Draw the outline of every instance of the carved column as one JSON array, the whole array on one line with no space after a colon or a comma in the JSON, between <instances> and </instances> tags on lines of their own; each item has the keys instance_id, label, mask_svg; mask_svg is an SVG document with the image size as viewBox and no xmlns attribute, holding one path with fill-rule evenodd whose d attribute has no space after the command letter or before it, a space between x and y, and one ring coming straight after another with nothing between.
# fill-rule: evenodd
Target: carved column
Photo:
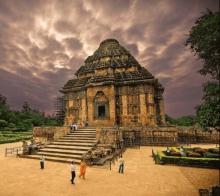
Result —
<instances>
[{"instance_id":1,"label":"carved column","mask_svg":"<svg viewBox=\"0 0 220 196\"><path fill-rule=\"evenodd\" d=\"M121 98L122 96L121 100L122 98L122 119L121 117L122 121L122 124L125 125L126 123L128 111L127 104L127 95L122 95Z\"/></svg>"},{"instance_id":2,"label":"carved column","mask_svg":"<svg viewBox=\"0 0 220 196\"><path fill-rule=\"evenodd\" d=\"M139 117L141 117L141 121L142 125L146 125L147 123L147 118L146 120L147 112L146 99L145 94L140 94L140 112L141 116Z\"/></svg>"},{"instance_id":3,"label":"carved column","mask_svg":"<svg viewBox=\"0 0 220 196\"><path fill-rule=\"evenodd\" d=\"M162 99L159 100L160 115L160 117L161 122L159 122L163 125L165 125L166 124L165 117L164 101L163 97Z\"/></svg>"}]
</instances>

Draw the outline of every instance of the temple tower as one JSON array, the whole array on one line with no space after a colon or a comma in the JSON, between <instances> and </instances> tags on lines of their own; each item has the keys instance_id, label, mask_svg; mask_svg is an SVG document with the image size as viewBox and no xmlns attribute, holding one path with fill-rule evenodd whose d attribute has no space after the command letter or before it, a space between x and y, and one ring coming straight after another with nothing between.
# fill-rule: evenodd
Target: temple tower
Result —
<instances>
[{"instance_id":1,"label":"temple tower","mask_svg":"<svg viewBox=\"0 0 220 196\"><path fill-rule=\"evenodd\" d=\"M75 73L76 77L70 80L66 83L61 91L64 95L66 104L65 109L65 124L69 125L73 123L83 123L87 122L90 126L113 126L117 125L122 126L153 126L165 124L165 117L163 93L164 89L162 86L146 68L142 67L130 53L130 52L120 45L118 41L114 39L108 39L103 41L93 55L87 57L82 66Z\"/></svg>"}]
</instances>

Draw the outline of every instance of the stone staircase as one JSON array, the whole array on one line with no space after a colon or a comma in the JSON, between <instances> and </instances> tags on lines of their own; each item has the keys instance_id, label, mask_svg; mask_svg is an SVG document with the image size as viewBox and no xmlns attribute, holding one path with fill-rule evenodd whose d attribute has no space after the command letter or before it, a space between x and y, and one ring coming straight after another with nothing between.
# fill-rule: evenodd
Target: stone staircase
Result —
<instances>
[{"instance_id":1,"label":"stone staircase","mask_svg":"<svg viewBox=\"0 0 220 196\"><path fill-rule=\"evenodd\" d=\"M71 132L65 136L47 145L43 148L39 150L36 154L32 155L25 156L25 158L40 159L41 155L44 155L45 159L49 161L64 162L70 163L72 161L76 162L74 163L79 163L82 156L85 153L93 147L96 143L96 129L94 128L82 128Z\"/></svg>"}]
</instances>

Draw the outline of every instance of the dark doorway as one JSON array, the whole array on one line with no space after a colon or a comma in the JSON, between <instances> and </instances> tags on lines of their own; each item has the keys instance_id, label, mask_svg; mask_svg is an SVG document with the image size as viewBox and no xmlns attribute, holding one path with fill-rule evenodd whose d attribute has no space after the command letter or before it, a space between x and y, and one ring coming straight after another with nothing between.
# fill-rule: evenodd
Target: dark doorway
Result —
<instances>
[{"instance_id":1,"label":"dark doorway","mask_svg":"<svg viewBox=\"0 0 220 196\"><path fill-rule=\"evenodd\" d=\"M103 105L99 106L98 107L98 117L105 117L105 112L106 114L105 110L105 106Z\"/></svg>"}]
</instances>

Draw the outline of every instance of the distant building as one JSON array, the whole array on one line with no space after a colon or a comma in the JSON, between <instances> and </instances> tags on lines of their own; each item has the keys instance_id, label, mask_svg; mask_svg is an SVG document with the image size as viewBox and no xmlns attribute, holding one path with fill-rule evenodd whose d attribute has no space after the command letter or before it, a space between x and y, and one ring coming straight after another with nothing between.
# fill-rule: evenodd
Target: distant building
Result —
<instances>
[{"instance_id":1,"label":"distant building","mask_svg":"<svg viewBox=\"0 0 220 196\"><path fill-rule=\"evenodd\" d=\"M108 39L101 42L99 47L92 56L88 56L84 63L75 74L77 77L68 81L61 91L64 95L66 105L65 114L65 124L69 125L73 123L88 123L89 126L113 126L117 125L122 126L130 126L134 125L147 126L152 126L165 124L164 101L162 94L163 94L164 89L160 83L152 75L146 68L142 67L132 55L114 39Z\"/></svg>"}]
</instances>

